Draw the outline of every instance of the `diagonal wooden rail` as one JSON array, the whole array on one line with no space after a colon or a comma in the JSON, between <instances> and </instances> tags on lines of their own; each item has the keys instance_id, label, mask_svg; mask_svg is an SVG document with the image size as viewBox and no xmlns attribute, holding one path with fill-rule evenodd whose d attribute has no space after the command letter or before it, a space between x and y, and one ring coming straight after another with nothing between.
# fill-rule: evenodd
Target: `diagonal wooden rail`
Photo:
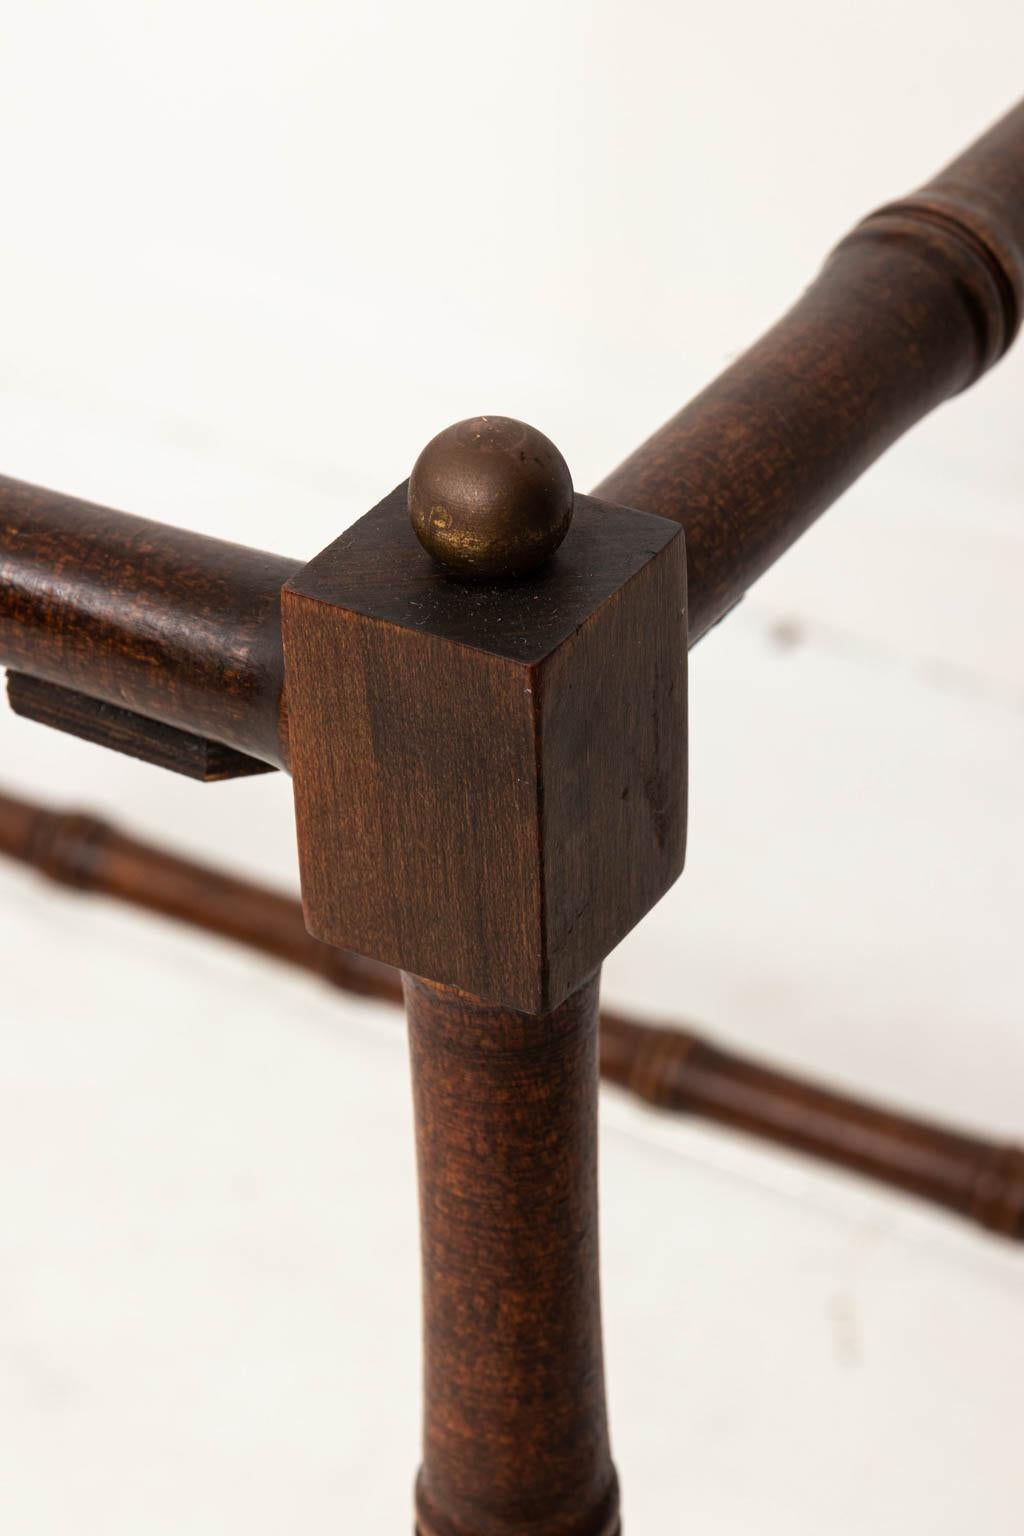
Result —
<instances>
[{"instance_id":1,"label":"diagonal wooden rail","mask_svg":"<svg viewBox=\"0 0 1024 1536\"><path fill-rule=\"evenodd\" d=\"M600 1018L599 1053L601 1077L658 1109L703 1118L849 1170L942 1207L1012 1241L1024 1241L1024 1149L942 1126L833 1090L727 1050L687 1028L636 1022L604 1009ZM0 853L73 890L111 897L243 945L317 975L339 989L393 1004L402 1003L401 978L394 968L320 942L306 931L300 903L287 895L142 842L89 813L55 810L0 792Z\"/></svg>"}]
</instances>

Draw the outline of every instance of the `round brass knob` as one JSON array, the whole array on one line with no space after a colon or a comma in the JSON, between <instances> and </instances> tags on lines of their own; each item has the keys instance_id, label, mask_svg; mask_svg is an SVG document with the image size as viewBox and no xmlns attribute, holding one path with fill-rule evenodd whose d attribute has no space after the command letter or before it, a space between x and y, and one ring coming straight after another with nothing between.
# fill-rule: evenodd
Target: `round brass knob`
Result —
<instances>
[{"instance_id":1,"label":"round brass knob","mask_svg":"<svg viewBox=\"0 0 1024 1536\"><path fill-rule=\"evenodd\" d=\"M518 420L496 416L480 416L450 426L433 438L419 455L409 481L409 508L412 525L423 547L450 571L463 578L496 579L518 577L538 567L553 553L567 533L573 515L573 488L570 473L561 453L545 435Z\"/></svg>"}]
</instances>

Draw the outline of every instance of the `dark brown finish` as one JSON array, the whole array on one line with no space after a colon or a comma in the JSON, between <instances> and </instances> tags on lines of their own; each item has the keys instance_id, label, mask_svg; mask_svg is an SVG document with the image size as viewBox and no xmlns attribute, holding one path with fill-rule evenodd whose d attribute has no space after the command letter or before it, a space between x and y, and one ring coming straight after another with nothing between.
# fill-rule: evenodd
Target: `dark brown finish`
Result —
<instances>
[{"instance_id":1,"label":"dark brown finish","mask_svg":"<svg viewBox=\"0 0 1024 1536\"><path fill-rule=\"evenodd\" d=\"M1024 105L1018 107L922 191L869 217L834 251L817 280L778 324L599 485L597 495L676 519L686 529L692 645L861 473L922 416L973 382L1006 351L1018 330L1024 293Z\"/></svg>"},{"instance_id":2,"label":"dark brown finish","mask_svg":"<svg viewBox=\"0 0 1024 1536\"><path fill-rule=\"evenodd\" d=\"M522 576L542 565L562 542L573 517L573 484L565 460L552 442L536 429L508 417L482 416L459 422L438 434L422 451L410 475L408 495L411 524L423 547L451 572L465 579L495 580Z\"/></svg>"},{"instance_id":3,"label":"dark brown finish","mask_svg":"<svg viewBox=\"0 0 1024 1536\"><path fill-rule=\"evenodd\" d=\"M971 1136L850 1097L726 1051L688 1032L637 1024L606 1015L602 1017L601 1058L603 1076L662 1109L692 1113L848 1169L947 1208L997 1234L1019 1241L1024 1240L1024 1149Z\"/></svg>"},{"instance_id":4,"label":"dark brown finish","mask_svg":"<svg viewBox=\"0 0 1024 1536\"><path fill-rule=\"evenodd\" d=\"M240 753L231 748L62 687L20 673L7 672L7 696L12 709L17 715L149 763L204 782L220 781L272 771L272 765Z\"/></svg>"},{"instance_id":5,"label":"dark brown finish","mask_svg":"<svg viewBox=\"0 0 1024 1536\"><path fill-rule=\"evenodd\" d=\"M0 478L0 664L227 746L278 767L287 767L287 732L283 714L279 592L298 563Z\"/></svg>"},{"instance_id":6,"label":"dark brown finish","mask_svg":"<svg viewBox=\"0 0 1024 1536\"><path fill-rule=\"evenodd\" d=\"M419 1536L613 1536L619 1529L617 1484L610 1456L605 1410L599 1298L596 1143L598 982L596 976L552 1013L537 1018L488 1005L406 976L420 1188L424 1301L424 1451L416 1498Z\"/></svg>"},{"instance_id":7,"label":"dark brown finish","mask_svg":"<svg viewBox=\"0 0 1024 1536\"><path fill-rule=\"evenodd\" d=\"M21 861L62 885L115 898L218 935L318 974L334 985L354 993L401 1003L401 981L395 969L320 943L307 932L298 900L160 849L122 833L101 819L83 812L55 812L0 793L0 853Z\"/></svg>"},{"instance_id":8,"label":"dark brown finish","mask_svg":"<svg viewBox=\"0 0 1024 1536\"><path fill-rule=\"evenodd\" d=\"M603 1011L599 1025L601 1076L662 1110L701 1117L815 1157L942 1206L1011 1240L1024 1241L1024 1150L942 1127L832 1091L722 1049L687 1029L642 1024ZM0 852L29 864L58 883L114 897L233 940L312 972L344 990L392 1003L403 1001L400 976L393 968L321 943L306 932L299 902L284 895L175 856L127 836L90 815L49 811L0 793Z\"/></svg>"},{"instance_id":9,"label":"dark brown finish","mask_svg":"<svg viewBox=\"0 0 1024 1536\"><path fill-rule=\"evenodd\" d=\"M673 882L682 868L685 842L685 560L682 540L671 522L577 497L574 520L563 545L542 569L517 582L467 584L451 579L423 550L410 528L403 485L306 567L281 594L303 904L310 931L323 940L530 1012L546 1012L582 982Z\"/></svg>"}]
</instances>

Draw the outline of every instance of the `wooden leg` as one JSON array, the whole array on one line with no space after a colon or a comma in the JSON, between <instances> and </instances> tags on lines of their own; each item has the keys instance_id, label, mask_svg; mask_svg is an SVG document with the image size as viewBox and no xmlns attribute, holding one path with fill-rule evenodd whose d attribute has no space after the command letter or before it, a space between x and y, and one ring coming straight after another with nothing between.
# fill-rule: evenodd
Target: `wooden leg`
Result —
<instances>
[{"instance_id":1,"label":"wooden leg","mask_svg":"<svg viewBox=\"0 0 1024 1536\"><path fill-rule=\"evenodd\" d=\"M404 986L409 1026L417 1139L423 1255L425 1406L423 1462L417 1485L418 1536L615 1536L620 1529L617 1480L610 1456L606 1415L599 1293L597 1197L598 977L588 982L552 1013L537 1017L481 1003L466 994L406 976Z\"/></svg>"}]
</instances>

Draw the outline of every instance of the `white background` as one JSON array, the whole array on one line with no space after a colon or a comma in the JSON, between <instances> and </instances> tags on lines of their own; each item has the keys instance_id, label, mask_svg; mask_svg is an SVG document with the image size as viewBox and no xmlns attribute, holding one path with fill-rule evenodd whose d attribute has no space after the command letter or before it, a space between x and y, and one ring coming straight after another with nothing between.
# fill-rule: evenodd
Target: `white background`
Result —
<instances>
[{"instance_id":1,"label":"white background","mask_svg":"<svg viewBox=\"0 0 1024 1536\"><path fill-rule=\"evenodd\" d=\"M550 433L586 489L772 320L856 217L932 173L1019 94L1024 25L1018 0L585 4L349 3L9 3L0 7L0 468L4 473L299 557L311 556L406 474L419 447L447 421L482 411L519 414ZM418 1433L417 1258L410 1116L401 1021L252 957L0 867L0 1527L12 1536L251 1536L407 1530ZM692 656L691 853L683 881L607 963L606 998L641 1015L693 1019L723 1040L994 1135L1024 1136L1022 992L1024 668L1023 353L894 449ZM632 1536L1018 1532L1024 1484L1024 1257L937 1213L717 1131L665 1121L606 1094L602 1106L604 1280L613 1437ZM290 788L280 776L202 788L4 716L0 720L4 785L114 814L131 828L294 887Z\"/></svg>"}]
</instances>

